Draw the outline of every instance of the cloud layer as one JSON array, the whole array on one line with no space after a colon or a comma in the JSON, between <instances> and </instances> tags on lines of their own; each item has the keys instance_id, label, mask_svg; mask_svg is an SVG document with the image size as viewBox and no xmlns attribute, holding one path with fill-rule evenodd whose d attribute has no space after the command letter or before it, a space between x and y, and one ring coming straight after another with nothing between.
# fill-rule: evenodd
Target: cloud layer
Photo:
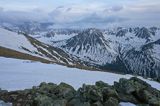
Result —
<instances>
[{"instance_id":1,"label":"cloud layer","mask_svg":"<svg viewBox=\"0 0 160 106\"><path fill-rule=\"evenodd\" d=\"M17 10L13 10L6 5L5 6L1 6L0 11L0 20L1 24L3 22L18 23L27 21L54 22L56 27L84 27L82 28L89 27L101 27L103 28L111 26L158 26L160 25L159 21L160 17L160 2L157 0L134 0L136 1L130 0L123 0L114 2L110 0L101 0L103 1L97 0L85 0L77 0L77 2L71 3L59 1L61 3L55 2L56 5L53 5L53 8L51 8L51 4L47 4L50 6L46 9L44 9L44 5L40 4L40 6L34 6L34 4L38 0L35 0L28 2L33 5L30 7L35 7L37 8L32 8L24 10L25 9L18 9L17 4L19 0L15 0L15 7L17 7ZM64 4L62 5L59 4Z\"/></svg>"}]
</instances>

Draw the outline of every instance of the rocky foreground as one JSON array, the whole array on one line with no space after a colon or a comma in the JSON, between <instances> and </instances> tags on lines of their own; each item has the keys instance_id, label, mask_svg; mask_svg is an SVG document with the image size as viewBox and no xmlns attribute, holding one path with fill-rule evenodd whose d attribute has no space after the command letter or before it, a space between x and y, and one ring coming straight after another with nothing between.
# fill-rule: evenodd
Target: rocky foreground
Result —
<instances>
[{"instance_id":1,"label":"rocky foreground","mask_svg":"<svg viewBox=\"0 0 160 106\"><path fill-rule=\"evenodd\" d=\"M125 79L123 78L118 81L120 82L115 82L113 86L108 85L108 84L101 81L96 82L95 85L86 85L84 84L80 89L76 90L71 86L67 84L63 83L61 83L58 85L51 83L46 83L44 82L37 86L32 87L32 89L28 89L19 91L13 91L9 92L5 90L0 90L0 100L2 100L6 102L9 102L13 104L13 106L118 106L120 102L130 102L139 106L160 106L160 93L157 89L150 87L152 86L143 81L135 77L133 77L129 79Z\"/></svg>"}]
</instances>

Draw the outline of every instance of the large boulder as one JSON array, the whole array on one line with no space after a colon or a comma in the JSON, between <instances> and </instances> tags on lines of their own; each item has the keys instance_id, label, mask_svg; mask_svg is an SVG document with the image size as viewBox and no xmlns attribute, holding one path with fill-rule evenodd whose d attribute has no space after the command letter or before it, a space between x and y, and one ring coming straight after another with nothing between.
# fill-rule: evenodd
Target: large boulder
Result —
<instances>
[{"instance_id":1,"label":"large boulder","mask_svg":"<svg viewBox=\"0 0 160 106\"><path fill-rule=\"evenodd\" d=\"M115 81L114 86L118 93L120 100L121 101L125 102L129 102L137 104L148 104L154 106L160 106L159 102L160 100L160 91L159 91L156 89L151 87L151 85L150 85L144 81L135 77L129 79L125 79L123 78L118 81L120 82L116 82Z\"/></svg>"},{"instance_id":2,"label":"large boulder","mask_svg":"<svg viewBox=\"0 0 160 106\"><path fill-rule=\"evenodd\" d=\"M143 81L135 77L132 78L128 80L123 78L122 78L118 81L120 82L116 82L115 81L114 86L118 92L122 92L126 94L130 94L134 92L139 91L148 87L152 87L150 85Z\"/></svg>"},{"instance_id":3,"label":"large boulder","mask_svg":"<svg viewBox=\"0 0 160 106\"><path fill-rule=\"evenodd\" d=\"M103 97L104 101L105 101L111 97L113 97L119 100L119 96L116 90L112 87L104 87L102 90Z\"/></svg>"},{"instance_id":4,"label":"large boulder","mask_svg":"<svg viewBox=\"0 0 160 106\"><path fill-rule=\"evenodd\" d=\"M68 101L72 99L73 98L74 98L76 92L74 88L71 86L65 83L60 83L55 89L56 93L55 91L57 97L60 98L62 97L63 98L67 99Z\"/></svg>"},{"instance_id":5,"label":"large boulder","mask_svg":"<svg viewBox=\"0 0 160 106\"><path fill-rule=\"evenodd\" d=\"M139 98L140 101L144 103L146 103L153 106L160 106L160 97L156 97L158 96L152 94L152 92L150 92L147 90L142 90L144 91L140 91L140 92L136 94L137 98Z\"/></svg>"},{"instance_id":6,"label":"large boulder","mask_svg":"<svg viewBox=\"0 0 160 106\"><path fill-rule=\"evenodd\" d=\"M93 103L97 101L103 101L103 97L101 89L100 90L97 86L91 85L87 85L83 84L82 88L79 89L78 92L79 95L82 100L85 100L91 102L89 103Z\"/></svg>"},{"instance_id":7,"label":"large boulder","mask_svg":"<svg viewBox=\"0 0 160 106\"><path fill-rule=\"evenodd\" d=\"M101 88L108 87L112 87L110 85L102 81L98 81L94 84L98 87Z\"/></svg>"},{"instance_id":8,"label":"large boulder","mask_svg":"<svg viewBox=\"0 0 160 106\"><path fill-rule=\"evenodd\" d=\"M42 82L38 87L34 87L33 90L35 89L37 92L37 90L41 93L45 93L43 94L50 93L54 93L55 91L55 87L56 89L57 85L53 83L48 83Z\"/></svg>"}]
</instances>

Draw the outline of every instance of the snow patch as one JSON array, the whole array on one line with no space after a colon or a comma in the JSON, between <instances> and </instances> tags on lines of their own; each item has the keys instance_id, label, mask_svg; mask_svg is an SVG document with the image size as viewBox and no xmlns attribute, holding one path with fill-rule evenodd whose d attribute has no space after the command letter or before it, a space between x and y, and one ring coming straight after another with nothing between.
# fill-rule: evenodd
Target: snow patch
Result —
<instances>
[{"instance_id":1,"label":"snow patch","mask_svg":"<svg viewBox=\"0 0 160 106\"><path fill-rule=\"evenodd\" d=\"M114 81L119 81L120 78L126 78L128 79L132 77L132 75L123 75L105 72L92 71L88 71L74 68L69 68L64 66L53 64L47 64L36 62L31 62L22 60L0 57L0 88L5 89L10 91L15 90L19 90L23 89L30 88L33 86L38 85L42 82L52 82L58 84L61 82L63 82L67 83L71 85L76 89L77 89L83 85L81 84L95 84L96 81L103 81L111 85L115 84L114 83ZM160 83L155 82L144 79L142 77L138 77L140 78L152 85L151 86L160 90Z\"/></svg>"}]
</instances>

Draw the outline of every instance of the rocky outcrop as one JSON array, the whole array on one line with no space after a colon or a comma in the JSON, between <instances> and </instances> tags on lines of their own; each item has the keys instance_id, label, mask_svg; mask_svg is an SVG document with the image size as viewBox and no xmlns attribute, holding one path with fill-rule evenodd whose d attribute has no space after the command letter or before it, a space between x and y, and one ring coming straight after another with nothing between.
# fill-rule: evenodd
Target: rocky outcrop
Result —
<instances>
[{"instance_id":1,"label":"rocky outcrop","mask_svg":"<svg viewBox=\"0 0 160 106\"><path fill-rule=\"evenodd\" d=\"M120 101L121 102L129 102L133 103L137 105L156 106L160 106L160 93L157 89L150 87L152 86L143 81L135 77L129 79L125 79L123 78L118 81L120 82L115 82L113 86L108 85L108 84L101 81L96 82L95 85L88 85L84 84L82 87L77 90L76 90L71 86L65 83L61 83L58 85L51 83L46 83L44 82L37 86L32 87L32 89L28 89L20 91L13 91L9 92L4 90L0 90L0 99L6 102L14 103L13 104L13 106L119 106Z\"/></svg>"}]
</instances>

